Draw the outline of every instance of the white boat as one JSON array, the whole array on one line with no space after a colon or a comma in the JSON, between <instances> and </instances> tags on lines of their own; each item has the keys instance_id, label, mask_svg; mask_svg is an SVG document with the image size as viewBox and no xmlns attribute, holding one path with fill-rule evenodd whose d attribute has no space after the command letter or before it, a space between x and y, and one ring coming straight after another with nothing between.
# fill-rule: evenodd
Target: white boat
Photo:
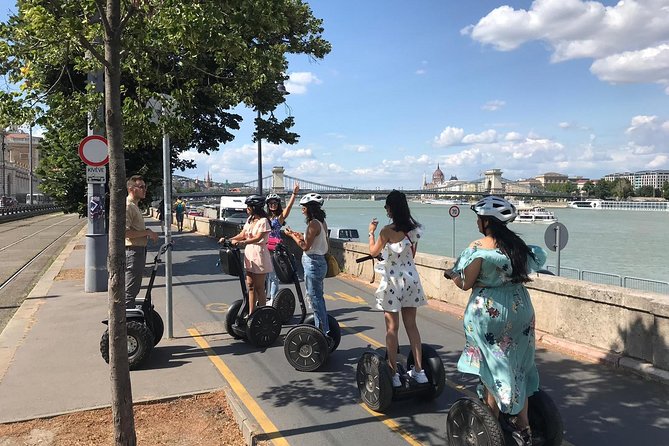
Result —
<instances>
[{"instance_id":1,"label":"white boat","mask_svg":"<svg viewBox=\"0 0 669 446\"><path fill-rule=\"evenodd\" d=\"M567 207L578 209L616 210L645 211L669 211L669 202L665 201L620 201L612 200L591 199L587 200L578 200L569 202Z\"/></svg>"},{"instance_id":2,"label":"white boat","mask_svg":"<svg viewBox=\"0 0 669 446\"><path fill-rule=\"evenodd\" d=\"M548 224L558 221L553 212L548 211L542 207L535 206L530 209L523 210L519 210L516 219L513 221L516 223L535 223Z\"/></svg>"},{"instance_id":3,"label":"white boat","mask_svg":"<svg viewBox=\"0 0 669 446\"><path fill-rule=\"evenodd\" d=\"M447 199L427 199L422 201L424 204L439 205L466 205L469 203L463 200Z\"/></svg>"},{"instance_id":4,"label":"white boat","mask_svg":"<svg viewBox=\"0 0 669 446\"><path fill-rule=\"evenodd\" d=\"M600 209L601 207L602 200L594 199L585 199L581 200L577 200L566 203L568 207L578 209Z\"/></svg>"}]
</instances>

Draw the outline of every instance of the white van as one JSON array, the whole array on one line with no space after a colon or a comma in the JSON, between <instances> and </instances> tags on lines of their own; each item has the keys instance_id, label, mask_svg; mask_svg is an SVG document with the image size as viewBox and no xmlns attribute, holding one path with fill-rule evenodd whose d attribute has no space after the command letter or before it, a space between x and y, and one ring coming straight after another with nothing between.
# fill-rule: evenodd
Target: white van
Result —
<instances>
[{"instance_id":1,"label":"white van","mask_svg":"<svg viewBox=\"0 0 669 446\"><path fill-rule=\"evenodd\" d=\"M352 241L359 242L359 234L357 229L345 228L340 228L334 227L332 228L328 228L328 235L330 238L341 239L347 241Z\"/></svg>"},{"instance_id":2,"label":"white van","mask_svg":"<svg viewBox=\"0 0 669 446\"><path fill-rule=\"evenodd\" d=\"M248 217L246 210L247 207L245 203L246 197L242 196L222 196L220 203L220 213L219 218L224 221L241 224L245 223Z\"/></svg>"}]
</instances>

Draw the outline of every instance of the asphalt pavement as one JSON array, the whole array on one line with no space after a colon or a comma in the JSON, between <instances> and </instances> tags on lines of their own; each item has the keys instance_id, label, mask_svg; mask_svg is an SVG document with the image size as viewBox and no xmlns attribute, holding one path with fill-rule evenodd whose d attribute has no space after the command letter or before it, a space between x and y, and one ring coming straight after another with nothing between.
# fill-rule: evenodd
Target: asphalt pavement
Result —
<instances>
[{"instance_id":1,"label":"asphalt pavement","mask_svg":"<svg viewBox=\"0 0 669 446\"><path fill-rule=\"evenodd\" d=\"M284 358L282 336L271 347L259 349L227 335L223 321L228 305L241 297L237 278L223 275L216 263L218 248L215 240L193 233L174 234L173 267L173 339L163 338L141 369L130 372L134 402L162 399L220 389L224 389L250 444L261 433L278 445L345 445L365 443L369 445L444 444L445 416L451 404L473 388L474 381L454 369L464 341L461 320L445 306L436 304L420 309L418 322L424 342L434 346L444 362L448 381L446 389L437 400L426 402L407 401L395 403L384 417L368 410L361 404L355 382L355 366L363 352L380 348L384 339L383 316L373 309L373 288L363 282L342 276L326 280L325 288L328 310L340 323L343 335L340 345L322 369L311 373L295 371ZM101 358L99 344L107 314L107 293L85 293L83 283L85 237L82 232L63 250L0 335L0 423L4 423L108 406L111 399L108 366ZM664 384L541 348L537 357L543 388L553 397L564 418L566 444L590 445L595 444L620 445L638 442L638 431L643 428L645 444L667 444L666 430L669 425L669 390ZM161 266L153 295L157 310L165 318L164 270ZM405 349L408 343L402 333L400 340Z\"/></svg>"}]
</instances>

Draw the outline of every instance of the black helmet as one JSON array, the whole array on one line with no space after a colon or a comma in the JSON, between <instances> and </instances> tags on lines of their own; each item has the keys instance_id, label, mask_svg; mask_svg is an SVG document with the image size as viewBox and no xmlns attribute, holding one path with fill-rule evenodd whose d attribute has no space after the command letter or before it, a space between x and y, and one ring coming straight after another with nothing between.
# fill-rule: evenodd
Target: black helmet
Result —
<instances>
[{"instance_id":1,"label":"black helmet","mask_svg":"<svg viewBox=\"0 0 669 446\"><path fill-rule=\"evenodd\" d=\"M265 203L265 199L263 196L259 195L251 195L246 198L245 203L247 206L256 207L262 207Z\"/></svg>"}]
</instances>

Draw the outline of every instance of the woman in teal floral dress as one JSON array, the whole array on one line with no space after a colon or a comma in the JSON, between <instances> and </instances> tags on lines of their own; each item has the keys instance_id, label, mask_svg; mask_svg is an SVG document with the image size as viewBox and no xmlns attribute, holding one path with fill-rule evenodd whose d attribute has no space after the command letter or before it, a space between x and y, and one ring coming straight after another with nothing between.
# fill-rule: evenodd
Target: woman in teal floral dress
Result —
<instances>
[{"instance_id":1,"label":"woman in teal floral dress","mask_svg":"<svg viewBox=\"0 0 669 446\"><path fill-rule=\"evenodd\" d=\"M524 283L529 282L529 273L542 267L546 259L546 253L542 248L528 245L505 225L516 218L516 209L511 203L497 196L487 196L471 207L477 215L478 230L485 236L475 241L460 255L453 269L445 272L459 288L472 291L464 316L466 344L457 366L460 372L478 375L484 387L479 389L479 394L490 407L496 416L501 412L513 416L514 435L524 444L531 444L527 406L527 398L539 389L539 377L535 362L535 316L531 300Z\"/></svg>"}]
</instances>

